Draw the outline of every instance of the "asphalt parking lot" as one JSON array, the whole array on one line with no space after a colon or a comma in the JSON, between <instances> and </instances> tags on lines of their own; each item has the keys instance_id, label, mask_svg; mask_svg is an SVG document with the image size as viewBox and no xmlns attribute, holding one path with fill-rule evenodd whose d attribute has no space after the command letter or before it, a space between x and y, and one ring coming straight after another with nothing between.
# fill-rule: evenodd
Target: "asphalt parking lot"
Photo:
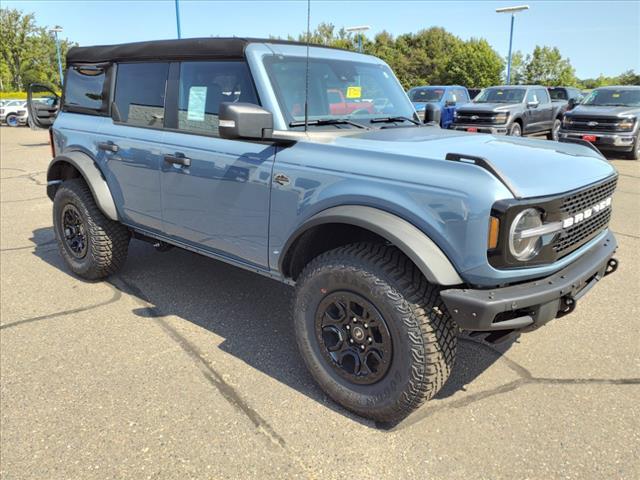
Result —
<instances>
[{"instance_id":1,"label":"asphalt parking lot","mask_svg":"<svg viewBox=\"0 0 640 480\"><path fill-rule=\"evenodd\" d=\"M0 477L4 479L140 478L398 478L640 479L640 342L637 335L640 330L640 162L612 160L620 174L612 227L618 236L620 267L580 302L574 314L498 347L465 337L461 338L456 369L440 395L391 431L347 413L327 398L313 382L296 351L289 313L291 289L273 281L179 249L160 254L150 245L133 240L125 268L108 282L88 283L68 274L58 253L51 226L51 203L45 193L45 173L50 155L47 133L1 127L1 166Z\"/></svg>"}]
</instances>

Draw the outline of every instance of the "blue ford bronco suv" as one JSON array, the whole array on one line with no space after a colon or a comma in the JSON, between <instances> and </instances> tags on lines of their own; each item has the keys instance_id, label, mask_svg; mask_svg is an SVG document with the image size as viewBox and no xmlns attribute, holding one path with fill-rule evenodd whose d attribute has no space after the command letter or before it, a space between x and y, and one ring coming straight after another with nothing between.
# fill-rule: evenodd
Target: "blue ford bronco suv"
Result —
<instances>
[{"instance_id":1,"label":"blue ford bronco suv","mask_svg":"<svg viewBox=\"0 0 640 480\"><path fill-rule=\"evenodd\" d=\"M483 331L494 337L532 330L575 309L576 301L604 276L616 270L616 240L608 227L617 172L597 151L579 140L565 143L459 132L421 123L407 95L389 67L377 58L347 51L272 40L206 38L75 48L69 50L63 97L57 117L48 111L34 122L50 128L53 158L47 173L47 194L53 201L53 225L61 254L72 273L90 280L112 275L123 265L131 237L149 241L161 247L176 246L294 285L293 324L301 355L314 378L333 399L351 411L382 422L398 422L440 391L454 364L458 330ZM362 107L342 115L332 114L329 93L337 90Z\"/></svg>"}]
</instances>

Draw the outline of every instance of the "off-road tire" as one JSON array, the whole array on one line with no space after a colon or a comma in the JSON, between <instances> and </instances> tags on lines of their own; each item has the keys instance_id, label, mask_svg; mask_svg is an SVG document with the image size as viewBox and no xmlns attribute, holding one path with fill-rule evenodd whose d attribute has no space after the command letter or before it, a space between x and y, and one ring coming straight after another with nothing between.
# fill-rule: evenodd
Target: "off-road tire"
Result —
<instances>
[{"instance_id":1,"label":"off-road tire","mask_svg":"<svg viewBox=\"0 0 640 480\"><path fill-rule=\"evenodd\" d=\"M521 137L522 135L522 129L521 125L517 122L513 122L511 126L509 128L507 134L508 136L512 136Z\"/></svg>"},{"instance_id":2,"label":"off-road tire","mask_svg":"<svg viewBox=\"0 0 640 480\"><path fill-rule=\"evenodd\" d=\"M19 125L19 121L17 115L13 113L9 113L5 118L5 123L10 127L18 127Z\"/></svg>"},{"instance_id":3,"label":"off-road tire","mask_svg":"<svg viewBox=\"0 0 640 480\"><path fill-rule=\"evenodd\" d=\"M55 234L59 250L65 262L74 273L83 278L90 280L95 280L107 277L117 271L123 264L127 256L130 234L127 228L120 224L107 218L99 209L90 190L83 179L76 178L62 182L55 195L53 205L53 222ZM74 206L79 214L84 228L87 245L85 254L83 258L76 258L65 240L62 215L67 204Z\"/></svg>"},{"instance_id":4,"label":"off-road tire","mask_svg":"<svg viewBox=\"0 0 640 480\"><path fill-rule=\"evenodd\" d=\"M561 120L557 118L556 118L553 123L551 130L548 132L547 137L548 140L558 141L559 139L559 132L561 125Z\"/></svg>"},{"instance_id":5,"label":"off-road tire","mask_svg":"<svg viewBox=\"0 0 640 480\"><path fill-rule=\"evenodd\" d=\"M326 252L310 262L297 280L294 313L296 340L305 363L315 380L328 395L343 407L364 417L389 424L397 423L414 411L438 392L447 380L454 363L457 342L456 329L439 294L440 288L429 283L411 261L397 248L383 244L357 243ZM389 329L393 347L391 363L384 377L371 385L361 385L347 380L338 374L323 354L322 347L315 334L315 319L317 309L324 297L334 292L343 290L356 293L370 302L381 314Z\"/></svg>"}]
</instances>

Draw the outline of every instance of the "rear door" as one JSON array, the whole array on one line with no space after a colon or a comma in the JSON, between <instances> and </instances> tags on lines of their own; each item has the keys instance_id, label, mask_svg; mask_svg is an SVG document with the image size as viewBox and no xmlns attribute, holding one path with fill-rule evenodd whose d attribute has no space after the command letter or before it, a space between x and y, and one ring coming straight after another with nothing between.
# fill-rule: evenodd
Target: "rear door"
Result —
<instances>
[{"instance_id":1,"label":"rear door","mask_svg":"<svg viewBox=\"0 0 640 480\"><path fill-rule=\"evenodd\" d=\"M555 109L551 100L549 93L546 88L537 88L535 89L539 104L538 109L539 117L538 130L543 131L550 130L552 127L555 119L554 115Z\"/></svg>"},{"instance_id":2,"label":"rear door","mask_svg":"<svg viewBox=\"0 0 640 480\"><path fill-rule=\"evenodd\" d=\"M59 111L60 98L52 86L35 83L29 85L27 103L28 119L29 125L33 128L39 128L46 129L52 126Z\"/></svg>"},{"instance_id":3,"label":"rear door","mask_svg":"<svg viewBox=\"0 0 640 480\"><path fill-rule=\"evenodd\" d=\"M169 69L169 62L137 62L133 63L119 63L116 67L116 76L113 100L111 107L111 118L107 119L96 138L98 151L98 162L101 166L109 185L123 222L140 229L155 232L162 232L162 222L160 188L160 170L162 162L166 87Z\"/></svg>"}]
</instances>

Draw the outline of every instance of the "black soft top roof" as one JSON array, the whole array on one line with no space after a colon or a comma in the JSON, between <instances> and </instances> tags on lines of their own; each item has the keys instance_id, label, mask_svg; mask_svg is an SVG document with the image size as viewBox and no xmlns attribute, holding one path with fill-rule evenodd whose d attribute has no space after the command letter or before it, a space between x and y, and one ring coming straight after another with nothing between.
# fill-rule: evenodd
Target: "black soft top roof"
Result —
<instances>
[{"instance_id":1,"label":"black soft top roof","mask_svg":"<svg viewBox=\"0 0 640 480\"><path fill-rule=\"evenodd\" d=\"M72 47L67 54L67 64L90 63L95 63L115 61L142 60L168 60L191 59L220 59L243 58L245 47L250 43L261 43L306 45L305 43L273 39L259 39L234 37L228 38L216 37L173 40L159 40L111 45L80 47ZM313 45L322 47L322 45Z\"/></svg>"}]
</instances>

